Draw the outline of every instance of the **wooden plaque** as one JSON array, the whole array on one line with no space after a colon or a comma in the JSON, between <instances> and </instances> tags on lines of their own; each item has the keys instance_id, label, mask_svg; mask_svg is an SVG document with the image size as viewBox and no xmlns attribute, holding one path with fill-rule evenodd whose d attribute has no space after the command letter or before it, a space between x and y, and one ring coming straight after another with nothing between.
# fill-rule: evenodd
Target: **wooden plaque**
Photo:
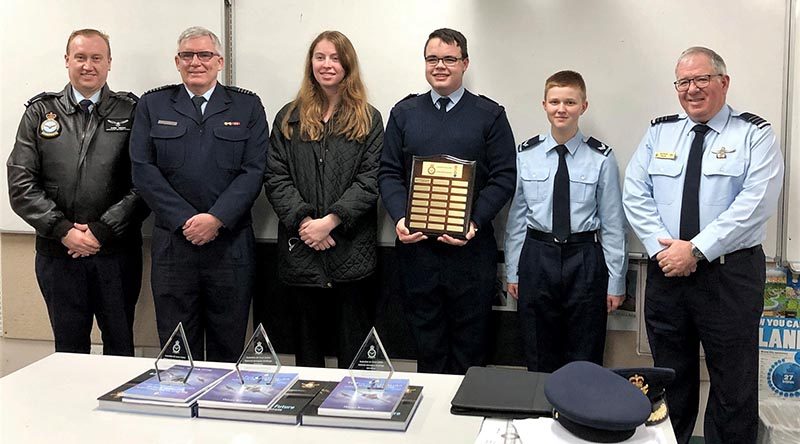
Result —
<instances>
[{"instance_id":1,"label":"wooden plaque","mask_svg":"<svg viewBox=\"0 0 800 444\"><path fill-rule=\"evenodd\" d=\"M427 235L436 235L447 234L453 237L464 239L470 228L470 219L475 177L475 161L467 161L446 155L424 157L414 156L412 166L406 216L406 224L411 233L422 232Z\"/></svg>"}]
</instances>

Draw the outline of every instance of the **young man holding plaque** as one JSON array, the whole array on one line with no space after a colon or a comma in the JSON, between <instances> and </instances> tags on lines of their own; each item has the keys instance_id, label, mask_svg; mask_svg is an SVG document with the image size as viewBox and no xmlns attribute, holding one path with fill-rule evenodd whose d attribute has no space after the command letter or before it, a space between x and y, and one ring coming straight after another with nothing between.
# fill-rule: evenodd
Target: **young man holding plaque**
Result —
<instances>
[{"instance_id":1,"label":"young man holding plaque","mask_svg":"<svg viewBox=\"0 0 800 444\"><path fill-rule=\"evenodd\" d=\"M518 310L527 366L531 371L552 372L572 361L586 360L602 366L607 315L621 304L625 297L626 251L625 223L617 162L610 148L593 137L585 137L578 128L579 119L588 107L585 83L579 72L560 71L547 78L542 104L551 125L550 133L526 140L517 148L517 187L508 216L505 247L508 292L518 300Z\"/></svg>"},{"instance_id":2,"label":"young man holding plaque","mask_svg":"<svg viewBox=\"0 0 800 444\"><path fill-rule=\"evenodd\" d=\"M396 249L405 290L405 308L418 348L418 372L463 374L469 366L484 364L490 332L489 325L492 300L495 290L498 251L491 222L513 193L515 180L513 135L503 107L487 98L470 93L462 86L463 76L469 65L466 39L460 32L446 28L431 32L424 49L426 79L432 88L430 92L406 97L392 109L386 129L379 173L379 185L385 207L395 223L397 236ZM467 161L475 161L475 173L470 196L471 215L462 214L466 235L412 231L406 221L413 156L430 156L448 155Z\"/></svg>"}]
</instances>

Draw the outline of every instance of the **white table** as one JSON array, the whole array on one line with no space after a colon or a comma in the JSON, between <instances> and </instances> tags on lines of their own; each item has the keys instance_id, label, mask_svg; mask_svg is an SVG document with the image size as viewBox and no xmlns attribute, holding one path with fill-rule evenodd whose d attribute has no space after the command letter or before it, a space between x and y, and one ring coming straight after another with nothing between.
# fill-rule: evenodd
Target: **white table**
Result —
<instances>
[{"instance_id":1,"label":"white table","mask_svg":"<svg viewBox=\"0 0 800 444\"><path fill-rule=\"evenodd\" d=\"M199 418L180 418L143 414L110 412L97 409L96 398L152 367L154 359L56 353L0 379L0 444L79 443L141 444L146 443L178 444L182 443L247 444L262 442L277 443L361 443L380 444L403 443L474 443L483 420L478 417L457 416L449 414L450 402L461 382L461 376L406 373L398 373L397 377L410 379L411 384L424 386L423 399L406 432L380 431L228 421ZM286 371L297 370L301 378L339 380L346 374L346 370L285 367ZM202 365L225 366L224 364L202 363Z\"/></svg>"}]
</instances>

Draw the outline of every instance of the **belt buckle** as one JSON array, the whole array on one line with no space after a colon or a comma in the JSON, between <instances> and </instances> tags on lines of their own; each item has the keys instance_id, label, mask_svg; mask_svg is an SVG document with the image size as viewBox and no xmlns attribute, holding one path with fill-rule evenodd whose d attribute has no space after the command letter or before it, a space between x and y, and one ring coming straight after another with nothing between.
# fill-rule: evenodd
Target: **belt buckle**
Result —
<instances>
[{"instance_id":1,"label":"belt buckle","mask_svg":"<svg viewBox=\"0 0 800 444\"><path fill-rule=\"evenodd\" d=\"M553 239L554 243L559 244L565 244L567 243L567 239L561 240L557 237L554 236Z\"/></svg>"}]
</instances>

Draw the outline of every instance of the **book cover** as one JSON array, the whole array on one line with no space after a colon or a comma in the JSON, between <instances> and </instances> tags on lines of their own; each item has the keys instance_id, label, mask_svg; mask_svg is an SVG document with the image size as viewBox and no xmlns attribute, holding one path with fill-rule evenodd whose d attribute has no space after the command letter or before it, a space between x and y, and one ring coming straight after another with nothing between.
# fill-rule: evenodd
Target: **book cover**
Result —
<instances>
[{"instance_id":1,"label":"book cover","mask_svg":"<svg viewBox=\"0 0 800 444\"><path fill-rule=\"evenodd\" d=\"M337 382L306 380L299 380L291 387L289 391L276 401L268 411L256 411L200 406L198 410L198 417L224 419L228 419L274 423L291 424L295 425L299 423L301 414L322 388L326 388L328 394L335 386Z\"/></svg>"},{"instance_id":2,"label":"book cover","mask_svg":"<svg viewBox=\"0 0 800 444\"><path fill-rule=\"evenodd\" d=\"M213 407L222 408L266 411L297 382L299 374L295 373L277 373L270 384L263 383L267 376L264 372L250 371L241 371L243 384L235 371L229 374L212 388L204 393L198 400L198 405L202 407Z\"/></svg>"},{"instance_id":3,"label":"book cover","mask_svg":"<svg viewBox=\"0 0 800 444\"><path fill-rule=\"evenodd\" d=\"M195 403L188 404L180 403L165 403L157 401L138 400L138 403L130 403L131 399L125 400L123 396L124 391L155 376L155 369L146 371L114 389L97 398L98 400L98 408L102 410L122 412L144 413L183 417L191 417L196 416L197 408Z\"/></svg>"},{"instance_id":4,"label":"book cover","mask_svg":"<svg viewBox=\"0 0 800 444\"><path fill-rule=\"evenodd\" d=\"M383 390L379 391L357 391L350 376L345 376L318 407L318 414L325 416L339 416L367 418L390 419L405 393L409 383L409 379L388 379ZM374 380L369 378L355 378L358 388L366 390L374 384Z\"/></svg>"},{"instance_id":5,"label":"book cover","mask_svg":"<svg viewBox=\"0 0 800 444\"><path fill-rule=\"evenodd\" d=\"M317 426L342 427L382 430L406 431L422 399L422 386L409 386L406 390L403 398L390 419L361 418L326 416L318 414L318 408L327 396L330 390L323 389L320 393L302 413L302 425Z\"/></svg>"},{"instance_id":6,"label":"book cover","mask_svg":"<svg viewBox=\"0 0 800 444\"><path fill-rule=\"evenodd\" d=\"M145 399L150 400L180 403L187 403L193 400L221 378L231 372L231 370L222 368L194 367L186 384L181 382L189 370L189 366L177 365L161 371L161 382L155 375L123 392L123 398Z\"/></svg>"}]
</instances>

